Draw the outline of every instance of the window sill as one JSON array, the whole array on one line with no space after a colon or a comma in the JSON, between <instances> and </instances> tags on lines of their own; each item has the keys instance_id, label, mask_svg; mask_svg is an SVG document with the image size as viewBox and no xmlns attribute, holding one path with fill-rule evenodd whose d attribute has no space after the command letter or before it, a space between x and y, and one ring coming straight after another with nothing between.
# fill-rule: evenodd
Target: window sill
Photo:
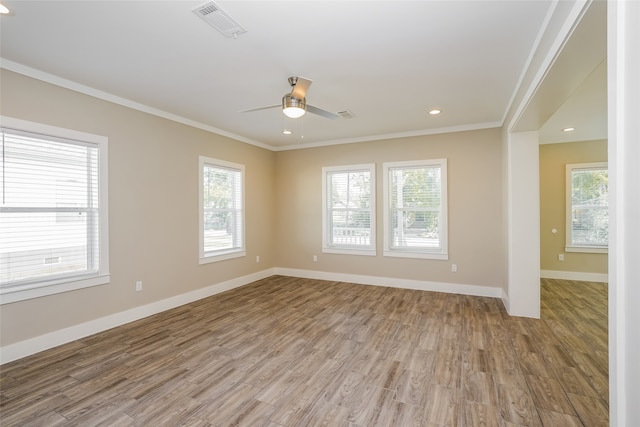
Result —
<instances>
[{"instance_id":1,"label":"window sill","mask_svg":"<svg viewBox=\"0 0 640 427\"><path fill-rule=\"evenodd\" d=\"M575 246L571 247L565 247L565 252L578 253L591 253L604 254L608 254L608 248L604 247L580 247Z\"/></svg>"},{"instance_id":2,"label":"window sill","mask_svg":"<svg viewBox=\"0 0 640 427\"><path fill-rule=\"evenodd\" d=\"M9 287L0 290L0 305L8 304L31 299L77 290L100 285L107 284L110 282L110 274L105 274L88 278L66 279L62 281L34 283Z\"/></svg>"},{"instance_id":3,"label":"window sill","mask_svg":"<svg viewBox=\"0 0 640 427\"><path fill-rule=\"evenodd\" d=\"M246 251L242 250L241 251L237 251L221 253L220 254L208 255L201 256L199 260L199 264L205 264L217 262L232 259L246 256Z\"/></svg>"},{"instance_id":4,"label":"window sill","mask_svg":"<svg viewBox=\"0 0 640 427\"><path fill-rule=\"evenodd\" d=\"M413 252L405 251L393 250L395 251L388 250L384 250L384 256L391 257L409 258L424 259L444 260L448 260L448 253Z\"/></svg>"},{"instance_id":5,"label":"window sill","mask_svg":"<svg viewBox=\"0 0 640 427\"><path fill-rule=\"evenodd\" d=\"M357 249L327 248L323 248L322 251L323 253L340 254L349 255L372 256L376 256L377 254L376 250L364 249Z\"/></svg>"}]
</instances>

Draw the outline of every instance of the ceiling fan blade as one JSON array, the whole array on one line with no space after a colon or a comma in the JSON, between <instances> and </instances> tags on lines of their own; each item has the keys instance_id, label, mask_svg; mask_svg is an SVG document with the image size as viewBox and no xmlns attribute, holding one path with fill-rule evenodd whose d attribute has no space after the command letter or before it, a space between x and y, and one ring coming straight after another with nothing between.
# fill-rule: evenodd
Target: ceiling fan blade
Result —
<instances>
[{"instance_id":1,"label":"ceiling fan blade","mask_svg":"<svg viewBox=\"0 0 640 427\"><path fill-rule=\"evenodd\" d=\"M281 104L277 104L275 105L267 106L249 109L238 111L241 113L250 112L268 109L279 107L281 107Z\"/></svg>"},{"instance_id":2,"label":"ceiling fan blade","mask_svg":"<svg viewBox=\"0 0 640 427\"><path fill-rule=\"evenodd\" d=\"M303 100L305 97L309 87L312 83L312 81L303 77L297 77L296 82L292 89L291 96L296 99Z\"/></svg>"},{"instance_id":3,"label":"ceiling fan blade","mask_svg":"<svg viewBox=\"0 0 640 427\"><path fill-rule=\"evenodd\" d=\"M334 120L342 118L341 117L341 116L335 113L330 112L308 104L306 106L306 111L330 119Z\"/></svg>"}]
</instances>

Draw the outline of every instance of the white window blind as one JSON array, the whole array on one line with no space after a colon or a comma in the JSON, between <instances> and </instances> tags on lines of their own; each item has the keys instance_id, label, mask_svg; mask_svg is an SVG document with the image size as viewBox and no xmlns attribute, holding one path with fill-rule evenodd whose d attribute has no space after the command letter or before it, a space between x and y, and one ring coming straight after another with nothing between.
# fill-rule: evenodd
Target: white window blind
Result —
<instances>
[{"instance_id":1,"label":"white window blind","mask_svg":"<svg viewBox=\"0 0 640 427\"><path fill-rule=\"evenodd\" d=\"M567 164L567 221L566 252L606 252L608 245L608 167L606 162L597 163Z\"/></svg>"},{"instance_id":2,"label":"white window blind","mask_svg":"<svg viewBox=\"0 0 640 427\"><path fill-rule=\"evenodd\" d=\"M200 254L201 262L210 262L245 255L244 248L244 212L243 208L244 200L244 166L209 158L200 157L201 191L201 243Z\"/></svg>"},{"instance_id":3,"label":"white window blind","mask_svg":"<svg viewBox=\"0 0 640 427\"><path fill-rule=\"evenodd\" d=\"M323 168L323 252L368 255L375 255L375 165L358 165Z\"/></svg>"},{"instance_id":4,"label":"white window blind","mask_svg":"<svg viewBox=\"0 0 640 427\"><path fill-rule=\"evenodd\" d=\"M104 188L101 182L101 147L99 143L79 141L10 129L2 129L2 155L0 169L1 190L0 221L0 283L3 293L59 284L64 282L95 278L106 273L107 263L101 266L102 260L108 259L101 241L102 221L107 221L102 216L100 191Z\"/></svg>"},{"instance_id":5,"label":"white window blind","mask_svg":"<svg viewBox=\"0 0 640 427\"><path fill-rule=\"evenodd\" d=\"M386 163L382 166L384 170L385 198L385 255L390 256L447 259L447 212L446 159L436 160Z\"/></svg>"}]
</instances>

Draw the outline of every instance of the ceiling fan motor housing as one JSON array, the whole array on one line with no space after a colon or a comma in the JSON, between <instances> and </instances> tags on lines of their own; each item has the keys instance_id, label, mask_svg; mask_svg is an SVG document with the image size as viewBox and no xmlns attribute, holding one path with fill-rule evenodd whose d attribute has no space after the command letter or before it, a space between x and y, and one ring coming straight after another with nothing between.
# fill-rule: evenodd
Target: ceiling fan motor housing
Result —
<instances>
[{"instance_id":1,"label":"ceiling fan motor housing","mask_svg":"<svg viewBox=\"0 0 640 427\"><path fill-rule=\"evenodd\" d=\"M302 116L306 110L306 98L302 99L297 99L292 97L291 93L288 93L283 96L282 101L282 106L284 114L290 117L295 118Z\"/></svg>"}]
</instances>

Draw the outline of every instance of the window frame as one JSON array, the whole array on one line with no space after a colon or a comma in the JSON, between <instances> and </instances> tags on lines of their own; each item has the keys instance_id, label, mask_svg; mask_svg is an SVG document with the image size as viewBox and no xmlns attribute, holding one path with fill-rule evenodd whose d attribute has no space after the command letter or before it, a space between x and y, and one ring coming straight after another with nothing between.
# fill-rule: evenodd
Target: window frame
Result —
<instances>
[{"instance_id":1,"label":"window frame","mask_svg":"<svg viewBox=\"0 0 640 427\"><path fill-rule=\"evenodd\" d=\"M384 247L383 255L390 257L415 258L421 259L448 260L448 207L447 158L439 159L415 160L409 161L387 162L383 163L383 213ZM391 192L390 174L391 170L395 169L427 167L434 167L436 166L440 168L440 196L439 231L439 244L438 248L422 248L418 249L396 248L392 247L393 235L393 227L391 223L393 218L392 211L390 190Z\"/></svg>"},{"instance_id":2,"label":"window frame","mask_svg":"<svg viewBox=\"0 0 640 427\"><path fill-rule=\"evenodd\" d=\"M322 168L322 253L328 253L352 255L376 256L377 252L376 233L376 169L375 164L359 164L357 165L331 166ZM331 244L332 227L329 222L331 218L328 194L328 179L331 173L339 173L360 172L367 170L370 174L371 192L369 212L370 216L370 223L369 227L370 239L369 245L338 244Z\"/></svg>"},{"instance_id":3,"label":"window frame","mask_svg":"<svg viewBox=\"0 0 640 427\"><path fill-rule=\"evenodd\" d=\"M47 138L78 143L97 146L98 152L98 211L99 223L97 231L98 237L98 268L95 272L59 277L54 275L37 278L12 285L0 285L0 304L6 304L81 289L110 283L109 262L108 171L108 138L103 136L4 116L0 116L0 124L3 130L34 134Z\"/></svg>"},{"instance_id":4,"label":"window frame","mask_svg":"<svg viewBox=\"0 0 640 427\"><path fill-rule=\"evenodd\" d=\"M566 204L565 213L565 252L582 253L593 253L608 254L608 245L581 245L573 243L573 229L572 225L573 221L573 202L572 198L573 188L573 170L582 170L595 169L599 170L604 169L608 170L608 162L590 162L588 163L580 163L566 164L566 185L565 200Z\"/></svg>"},{"instance_id":5,"label":"window frame","mask_svg":"<svg viewBox=\"0 0 640 427\"><path fill-rule=\"evenodd\" d=\"M204 156L199 156L199 194L199 264L204 264L222 261L246 256L245 207L245 167L244 165L213 158ZM240 173L240 187L241 195L239 199L241 204L240 209L240 245L237 247L223 249L215 251L205 251L204 246L204 208L204 170L205 166L235 171Z\"/></svg>"}]
</instances>

